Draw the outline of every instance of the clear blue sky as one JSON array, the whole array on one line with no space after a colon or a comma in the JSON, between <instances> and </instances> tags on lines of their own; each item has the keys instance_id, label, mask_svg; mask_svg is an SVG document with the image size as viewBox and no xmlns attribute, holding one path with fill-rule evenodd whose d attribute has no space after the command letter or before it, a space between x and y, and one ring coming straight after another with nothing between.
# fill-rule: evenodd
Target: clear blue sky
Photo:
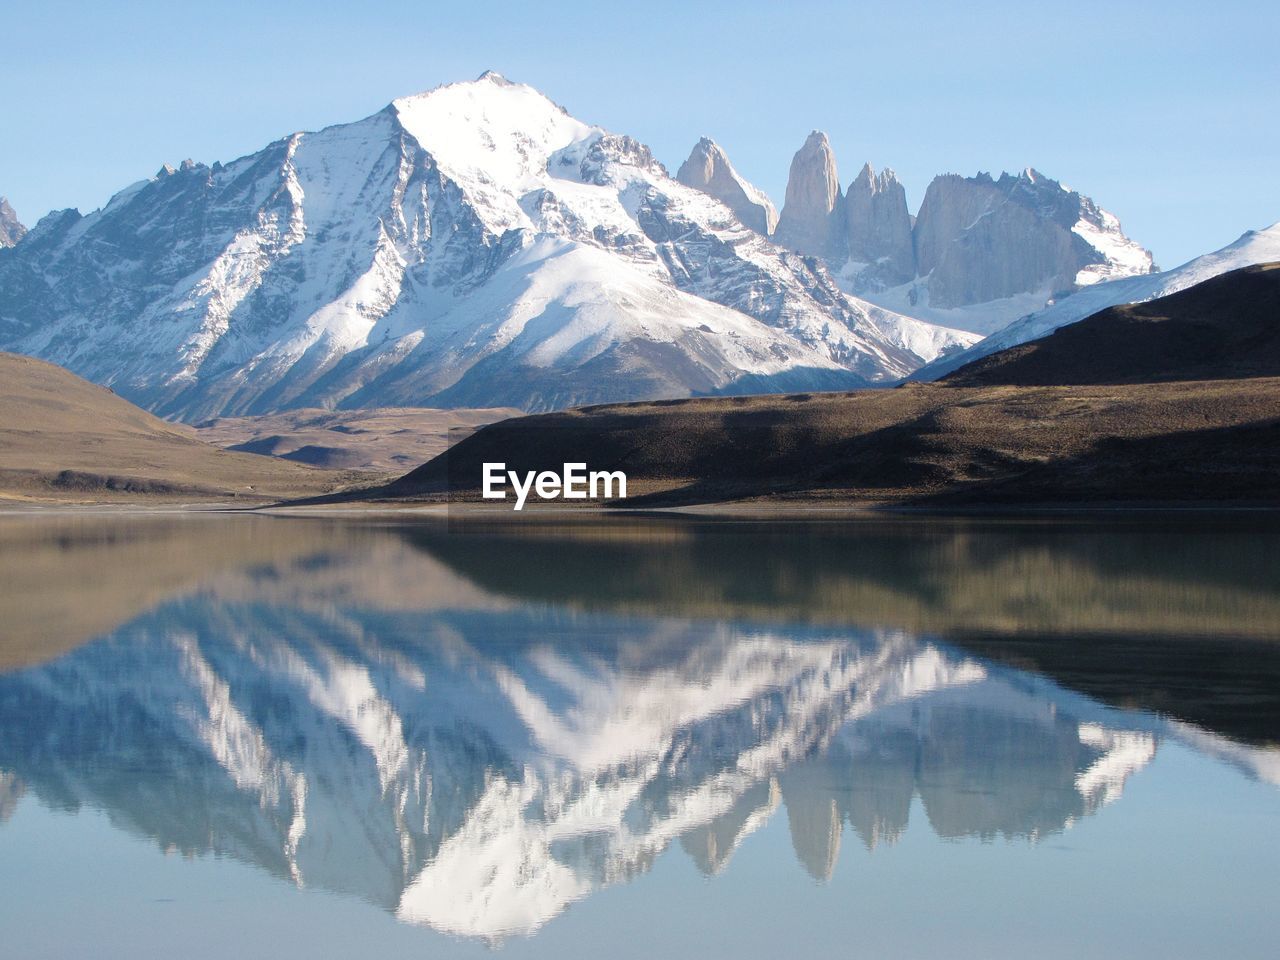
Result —
<instances>
[{"instance_id":1,"label":"clear blue sky","mask_svg":"<svg viewBox=\"0 0 1280 960\"><path fill-rule=\"evenodd\" d=\"M0 89L0 188L29 225L52 208L95 209L122 187L186 156L208 162L242 156L291 131L362 118L396 97L492 69L539 88L584 120L639 137L673 170L701 134L718 139L741 172L781 203L790 156L813 127L829 132L846 185L864 161L897 169L914 210L933 174L1035 167L1098 199L1167 267L1280 219L1280 4L1272 0L1193 2L958 3L881 0L875 3L621 3L351 2L81 3L6 1L0 11L4 66Z\"/></svg>"}]
</instances>

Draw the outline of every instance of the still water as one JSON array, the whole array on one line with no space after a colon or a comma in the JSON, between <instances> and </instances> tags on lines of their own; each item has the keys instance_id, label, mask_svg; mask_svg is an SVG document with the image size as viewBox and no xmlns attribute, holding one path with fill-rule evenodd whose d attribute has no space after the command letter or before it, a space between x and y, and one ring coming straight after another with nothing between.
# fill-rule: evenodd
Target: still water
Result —
<instances>
[{"instance_id":1,"label":"still water","mask_svg":"<svg viewBox=\"0 0 1280 960\"><path fill-rule=\"evenodd\" d=\"M1262 518L1024 522L918 520L778 523L660 518L415 522L255 516L19 516L0 517L0 953L15 957L471 957L735 957L1275 957L1280 929L1280 527Z\"/></svg>"}]
</instances>

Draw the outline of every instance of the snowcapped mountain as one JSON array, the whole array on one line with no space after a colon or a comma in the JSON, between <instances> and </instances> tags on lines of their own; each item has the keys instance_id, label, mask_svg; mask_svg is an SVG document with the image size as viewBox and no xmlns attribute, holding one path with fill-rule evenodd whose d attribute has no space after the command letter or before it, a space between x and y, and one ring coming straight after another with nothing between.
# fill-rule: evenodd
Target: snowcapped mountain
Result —
<instances>
[{"instance_id":1,"label":"snowcapped mountain","mask_svg":"<svg viewBox=\"0 0 1280 960\"><path fill-rule=\"evenodd\" d=\"M1280 261L1280 222L1263 229L1247 232L1231 244L1217 251L1203 255L1165 272L1134 276L1088 286L1040 310L1027 314L966 351L948 356L928 365L914 375L912 379L935 380L974 360L1047 335L1057 328L1079 321L1111 306L1147 301L1172 294L1224 273L1255 264Z\"/></svg>"},{"instance_id":2,"label":"snowcapped mountain","mask_svg":"<svg viewBox=\"0 0 1280 960\"><path fill-rule=\"evenodd\" d=\"M105 385L154 412L187 418L320 406L508 405L540 410L591 402L723 392L858 386L893 380L974 339L875 308L843 293L823 267L776 247L747 227L723 203L670 177L643 144L576 120L537 91L492 74L396 101L366 120L285 138L248 157L210 167L189 162L120 191L105 208L86 216L67 210L46 216L0 265L0 348L37 355Z\"/></svg>"},{"instance_id":3,"label":"snowcapped mountain","mask_svg":"<svg viewBox=\"0 0 1280 960\"><path fill-rule=\"evenodd\" d=\"M21 223L6 197L0 196L0 249L14 247L23 237L27 231L25 226Z\"/></svg>"}]
</instances>

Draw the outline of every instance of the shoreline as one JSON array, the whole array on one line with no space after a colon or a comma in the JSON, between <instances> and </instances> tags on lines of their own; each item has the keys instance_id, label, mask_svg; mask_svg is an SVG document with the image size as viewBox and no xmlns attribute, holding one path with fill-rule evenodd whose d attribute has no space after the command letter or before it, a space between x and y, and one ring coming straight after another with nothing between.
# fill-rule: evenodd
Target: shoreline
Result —
<instances>
[{"instance_id":1,"label":"shoreline","mask_svg":"<svg viewBox=\"0 0 1280 960\"><path fill-rule=\"evenodd\" d=\"M473 502L355 502L294 505L288 502L254 505L219 501L187 503L0 501L0 518L43 516L239 516L262 515L284 517L337 518L346 517L469 518L504 519L516 523L543 518L634 519L672 517L778 520L831 519L956 519L982 517L1016 519L1159 517L1280 515L1280 503L1186 502L1149 501L1133 502L998 504L940 506L887 503L856 503L763 501L723 502L667 506L544 505L531 504L521 511Z\"/></svg>"}]
</instances>

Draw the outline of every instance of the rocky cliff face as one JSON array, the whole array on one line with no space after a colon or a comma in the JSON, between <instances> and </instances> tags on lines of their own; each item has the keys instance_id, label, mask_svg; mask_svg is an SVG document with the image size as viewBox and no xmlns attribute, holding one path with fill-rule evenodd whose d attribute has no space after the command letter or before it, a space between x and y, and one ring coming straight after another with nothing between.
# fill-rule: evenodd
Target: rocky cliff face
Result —
<instances>
[{"instance_id":1,"label":"rocky cliff face","mask_svg":"<svg viewBox=\"0 0 1280 960\"><path fill-rule=\"evenodd\" d=\"M856 269L862 286L868 289L890 287L907 282L915 276L915 260L912 236L912 222L906 203L905 189L892 170L886 169L877 175L868 162L850 185L844 199L844 208L849 261L860 266Z\"/></svg>"},{"instance_id":2,"label":"rocky cliff face","mask_svg":"<svg viewBox=\"0 0 1280 960\"><path fill-rule=\"evenodd\" d=\"M825 132L813 131L793 158L790 169L784 206L779 221L776 236L778 243L803 254L825 258L833 263L841 260L845 248L842 197L835 157Z\"/></svg>"},{"instance_id":3,"label":"rocky cliff face","mask_svg":"<svg viewBox=\"0 0 1280 960\"><path fill-rule=\"evenodd\" d=\"M739 175L722 149L712 140L703 137L677 172L677 181L715 197L727 206L743 225L765 236L771 235L777 227L778 214L769 198Z\"/></svg>"},{"instance_id":4,"label":"rocky cliff face","mask_svg":"<svg viewBox=\"0 0 1280 960\"><path fill-rule=\"evenodd\" d=\"M953 174L946 174L934 178L927 188L913 231L913 243L915 251L917 274L928 275L945 256L948 246L998 203L999 195L989 177L968 178Z\"/></svg>"},{"instance_id":5,"label":"rocky cliff face","mask_svg":"<svg viewBox=\"0 0 1280 960\"><path fill-rule=\"evenodd\" d=\"M19 220L15 212L6 197L0 196L0 248L12 247L25 236L27 229Z\"/></svg>"},{"instance_id":6,"label":"rocky cliff face","mask_svg":"<svg viewBox=\"0 0 1280 960\"><path fill-rule=\"evenodd\" d=\"M366 120L288 137L227 165L186 163L121 191L100 211L50 213L0 265L0 348L40 356L108 386L151 411L187 419L308 407L427 406L513 406L539 411L586 403L731 392L850 387L895 379L970 339L872 307L841 292L826 269L779 248L741 224L728 208L670 177L642 143L576 120L534 89L490 75L396 101Z\"/></svg>"},{"instance_id":7,"label":"rocky cliff face","mask_svg":"<svg viewBox=\"0 0 1280 960\"><path fill-rule=\"evenodd\" d=\"M970 179L952 175L937 177L927 190L914 230L918 276L929 277L929 301L935 307L961 307L1042 290L1051 298L1072 292L1080 286L1117 276L1151 272L1152 256L1120 233L1118 222L1085 197L1030 169L1016 176L1004 174L996 181L984 173Z\"/></svg>"},{"instance_id":8,"label":"rocky cliff face","mask_svg":"<svg viewBox=\"0 0 1280 960\"><path fill-rule=\"evenodd\" d=\"M847 291L889 310L946 326L987 334L1061 296L1097 282L1150 273L1153 269L1151 254L1124 235L1117 218L1086 197L1033 170L1016 175L939 176L929 185L917 218L910 217L903 186L890 169L877 174L868 163L842 193L835 157L826 135L815 130L792 160L785 202L774 238L781 246L822 259Z\"/></svg>"},{"instance_id":9,"label":"rocky cliff face","mask_svg":"<svg viewBox=\"0 0 1280 960\"><path fill-rule=\"evenodd\" d=\"M1082 195L1031 169L1017 175L938 176L929 186L911 232L914 260L912 274L893 285L872 269L860 267L854 255L842 271L847 286L886 307L985 334L1082 287L1105 280L1148 273L1153 269L1150 253L1124 235L1116 218Z\"/></svg>"}]
</instances>

